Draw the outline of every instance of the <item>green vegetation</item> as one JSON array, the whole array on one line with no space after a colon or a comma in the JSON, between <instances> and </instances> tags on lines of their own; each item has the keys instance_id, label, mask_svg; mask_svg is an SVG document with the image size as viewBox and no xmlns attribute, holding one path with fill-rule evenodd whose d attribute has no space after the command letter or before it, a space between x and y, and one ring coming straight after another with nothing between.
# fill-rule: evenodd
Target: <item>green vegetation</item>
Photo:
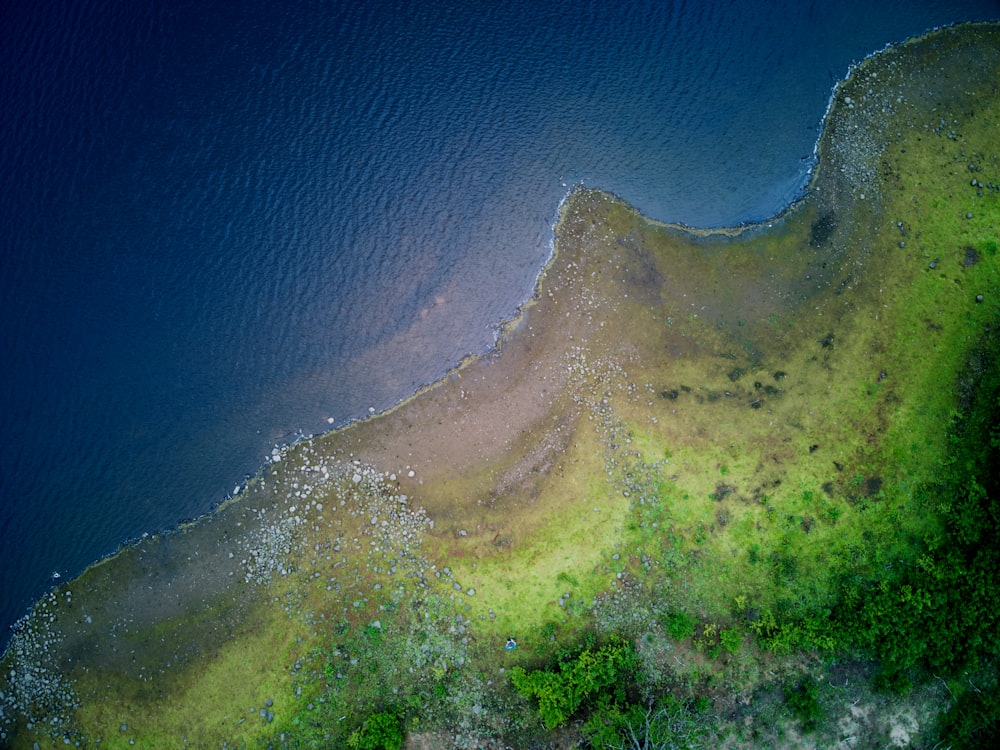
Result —
<instances>
[{"instance_id":1,"label":"green vegetation","mask_svg":"<svg viewBox=\"0 0 1000 750\"><path fill-rule=\"evenodd\" d=\"M1000 682L996 662L975 674L975 681L969 675L965 685L960 688L962 692L952 707L941 716L941 735L949 746L957 750L976 750L980 748L997 747L1000 742Z\"/></svg>"},{"instance_id":2,"label":"green vegetation","mask_svg":"<svg viewBox=\"0 0 1000 750\"><path fill-rule=\"evenodd\" d=\"M631 644L615 640L596 650L586 649L573 659L560 662L554 671L542 670L527 672L522 667L515 667L510 674L511 683L523 696L537 699L539 712L547 729L552 729L563 724L589 700L599 695L607 698L609 689L613 700L620 703L623 699L624 681L636 664L636 657Z\"/></svg>"},{"instance_id":3,"label":"green vegetation","mask_svg":"<svg viewBox=\"0 0 1000 750\"><path fill-rule=\"evenodd\" d=\"M347 742L348 747L360 750L399 750L404 740L404 733L402 724L398 716L391 712L383 711L371 715L364 722L360 728L352 732Z\"/></svg>"},{"instance_id":4,"label":"green vegetation","mask_svg":"<svg viewBox=\"0 0 1000 750\"><path fill-rule=\"evenodd\" d=\"M672 613L665 618L666 630L671 637L677 640L682 640L694 636L695 622L693 618L684 612L678 611Z\"/></svg>"},{"instance_id":5,"label":"green vegetation","mask_svg":"<svg viewBox=\"0 0 1000 750\"><path fill-rule=\"evenodd\" d=\"M643 707L637 704L631 704L626 706L606 705L594 713L585 725L583 732L591 747L618 750L693 750L707 746L712 733L706 722L707 717L673 699L669 699L660 706Z\"/></svg>"},{"instance_id":6,"label":"green vegetation","mask_svg":"<svg viewBox=\"0 0 1000 750\"><path fill-rule=\"evenodd\" d=\"M896 566L896 572L875 577L859 575L844 581L842 597L832 615L845 642L856 642L876 652L887 671L900 672L918 664L932 670L955 674L1000 656L1000 611L996 606L1000 592L1000 447L1000 335L992 330L989 338L973 352L964 381L968 383L965 408L949 430L949 447L934 484L916 489L926 503L944 516L945 533L929 544L913 565Z\"/></svg>"},{"instance_id":7,"label":"green vegetation","mask_svg":"<svg viewBox=\"0 0 1000 750\"><path fill-rule=\"evenodd\" d=\"M587 717L582 732L592 748L693 748L701 746L711 733L708 723L709 715L693 706L687 706L668 695L658 704L641 702L649 682L641 667L633 646L614 637L609 642L598 648L587 648L575 655L565 654L550 668L527 671L517 666L511 673L511 682L524 697L537 700L539 715L548 729L564 726L572 718L582 713Z\"/></svg>"},{"instance_id":8,"label":"green vegetation","mask_svg":"<svg viewBox=\"0 0 1000 750\"><path fill-rule=\"evenodd\" d=\"M1000 154L1000 26L987 24L940 31L866 61L837 89L821 145L819 171L806 199L764 228L699 234L650 222L611 196L581 189L566 202L558 230L557 254L521 320L508 326L496 357L468 364L390 413L275 453L272 463L217 514L174 535L144 541L47 595L19 630L0 667L0 745L39 746L316 748L532 746L554 741L598 748L782 747L895 746L985 747L995 743L1000 717L1000 298Z\"/></svg>"},{"instance_id":9,"label":"green vegetation","mask_svg":"<svg viewBox=\"0 0 1000 750\"><path fill-rule=\"evenodd\" d=\"M803 731L808 732L814 731L822 717L822 711L817 696L817 685L813 679L806 677L798 684L785 690L785 699L787 704L801 724Z\"/></svg>"}]
</instances>

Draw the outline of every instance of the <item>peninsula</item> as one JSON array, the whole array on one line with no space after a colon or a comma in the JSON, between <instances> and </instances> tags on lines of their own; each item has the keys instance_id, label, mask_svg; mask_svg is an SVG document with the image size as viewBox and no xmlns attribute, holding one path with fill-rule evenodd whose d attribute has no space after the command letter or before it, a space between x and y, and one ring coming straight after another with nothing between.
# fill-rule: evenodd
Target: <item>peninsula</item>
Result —
<instances>
[{"instance_id":1,"label":"peninsula","mask_svg":"<svg viewBox=\"0 0 1000 750\"><path fill-rule=\"evenodd\" d=\"M1000 24L949 27L879 52L855 67L832 95L812 181L803 199L768 223L722 231L701 231L649 221L613 195L579 188L563 203L552 260L492 354L469 361L390 411L273 452L271 461L214 513L174 532L140 540L49 592L18 625L0 668L0 744L15 748L604 747L690 747L915 747L995 736L1000 709L997 610L1000 342Z\"/></svg>"}]
</instances>

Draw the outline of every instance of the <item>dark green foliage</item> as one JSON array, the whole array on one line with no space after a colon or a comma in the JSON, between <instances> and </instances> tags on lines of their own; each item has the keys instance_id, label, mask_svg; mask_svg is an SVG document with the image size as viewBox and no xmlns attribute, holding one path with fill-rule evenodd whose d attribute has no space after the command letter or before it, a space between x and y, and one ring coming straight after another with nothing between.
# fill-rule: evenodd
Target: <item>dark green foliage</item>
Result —
<instances>
[{"instance_id":1,"label":"dark green foliage","mask_svg":"<svg viewBox=\"0 0 1000 750\"><path fill-rule=\"evenodd\" d=\"M897 669L890 664L878 672L875 676L873 682L875 689L884 693L895 693L901 695L905 695L913 688L913 682L909 670Z\"/></svg>"},{"instance_id":2,"label":"dark green foliage","mask_svg":"<svg viewBox=\"0 0 1000 750\"><path fill-rule=\"evenodd\" d=\"M620 738L623 727L632 710L638 710L638 706L623 706L611 700L609 696L602 696L598 700L593 710L588 717L583 727L583 734L593 748L604 748L612 746Z\"/></svg>"},{"instance_id":3,"label":"dark green foliage","mask_svg":"<svg viewBox=\"0 0 1000 750\"><path fill-rule=\"evenodd\" d=\"M676 611L669 614L665 619L664 623L668 634L676 640L682 640L693 636L695 629L695 621L691 616L682 611Z\"/></svg>"},{"instance_id":4,"label":"dark green foliage","mask_svg":"<svg viewBox=\"0 0 1000 750\"><path fill-rule=\"evenodd\" d=\"M961 695L956 703L941 718L941 727L942 743L954 750L976 750L989 747L1000 747L1000 687L995 665L975 682L968 678L970 688Z\"/></svg>"},{"instance_id":5,"label":"dark green foliage","mask_svg":"<svg viewBox=\"0 0 1000 750\"><path fill-rule=\"evenodd\" d=\"M539 713L547 728L551 729L564 723L589 699L613 687L621 693L625 681L638 663L632 644L618 639L614 639L597 650L585 649L576 658L560 664L556 671L538 670L527 672L518 666L511 670L511 682L523 697L538 699Z\"/></svg>"},{"instance_id":6,"label":"dark green foliage","mask_svg":"<svg viewBox=\"0 0 1000 750\"><path fill-rule=\"evenodd\" d=\"M404 733L401 719L396 713L389 711L382 711L369 716L362 725L351 734L347 743L349 747L358 750L399 750L402 746L404 739Z\"/></svg>"},{"instance_id":7,"label":"dark green foliage","mask_svg":"<svg viewBox=\"0 0 1000 750\"><path fill-rule=\"evenodd\" d=\"M639 705L622 706L603 704L593 712L584 726L583 731L591 747L610 750L686 750L703 747L709 733L708 721L696 711L668 696L665 702L656 707L645 708Z\"/></svg>"},{"instance_id":8,"label":"dark green foliage","mask_svg":"<svg viewBox=\"0 0 1000 750\"><path fill-rule=\"evenodd\" d=\"M370 645L376 647L381 643L383 636L381 626L376 627L375 625L367 625L364 630L364 636Z\"/></svg>"},{"instance_id":9,"label":"dark green foliage","mask_svg":"<svg viewBox=\"0 0 1000 750\"><path fill-rule=\"evenodd\" d=\"M801 723L803 731L810 732L814 730L822 717L822 711L817 696L817 685L813 679L807 677L797 685L785 688L785 697L786 703Z\"/></svg>"}]
</instances>

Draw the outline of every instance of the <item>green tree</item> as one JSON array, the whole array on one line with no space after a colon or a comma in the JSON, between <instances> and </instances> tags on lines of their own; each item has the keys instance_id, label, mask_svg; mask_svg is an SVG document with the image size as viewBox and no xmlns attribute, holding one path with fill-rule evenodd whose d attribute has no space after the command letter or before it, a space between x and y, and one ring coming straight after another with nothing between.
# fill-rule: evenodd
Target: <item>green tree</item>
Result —
<instances>
[{"instance_id":1,"label":"green tree","mask_svg":"<svg viewBox=\"0 0 1000 750\"><path fill-rule=\"evenodd\" d=\"M785 697L786 703L801 722L803 731L808 733L815 730L819 721L822 717L822 711L817 696L817 686L814 680L807 677L796 686L785 689Z\"/></svg>"},{"instance_id":2,"label":"green tree","mask_svg":"<svg viewBox=\"0 0 1000 750\"><path fill-rule=\"evenodd\" d=\"M523 697L537 699L539 713L547 728L552 729L562 724L579 709L586 700L613 686L621 690L627 674L635 668L637 660L633 646L629 643L616 638L596 650L587 649L580 653L576 658L561 664L556 671L540 670L528 672L518 666L511 670L511 682Z\"/></svg>"}]
</instances>

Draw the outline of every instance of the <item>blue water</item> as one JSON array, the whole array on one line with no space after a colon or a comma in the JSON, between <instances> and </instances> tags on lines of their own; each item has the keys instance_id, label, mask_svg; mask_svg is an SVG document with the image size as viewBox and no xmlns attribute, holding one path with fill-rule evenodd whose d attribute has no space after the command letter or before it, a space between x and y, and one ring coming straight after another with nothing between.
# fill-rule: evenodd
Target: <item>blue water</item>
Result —
<instances>
[{"instance_id":1,"label":"blue water","mask_svg":"<svg viewBox=\"0 0 1000 750\"><path fill-rule=\"evenodd\" d=\"M71 577L125 540L206 512L258 467L272 446L387 407L493 343L497 322L514 314L550 252L554 216L568 186L583 183L614 191L656 218L710 227L764 218L779 211L801 191L832 85L852 62L884 44L944 23L1000 16L997 2L846 1L840 2L503 2L167 2L22 2L0 9L0 267L2 271L2 456L0 488L0 635L50 583L52 572Z\"/></svg>"}]
</instances>

